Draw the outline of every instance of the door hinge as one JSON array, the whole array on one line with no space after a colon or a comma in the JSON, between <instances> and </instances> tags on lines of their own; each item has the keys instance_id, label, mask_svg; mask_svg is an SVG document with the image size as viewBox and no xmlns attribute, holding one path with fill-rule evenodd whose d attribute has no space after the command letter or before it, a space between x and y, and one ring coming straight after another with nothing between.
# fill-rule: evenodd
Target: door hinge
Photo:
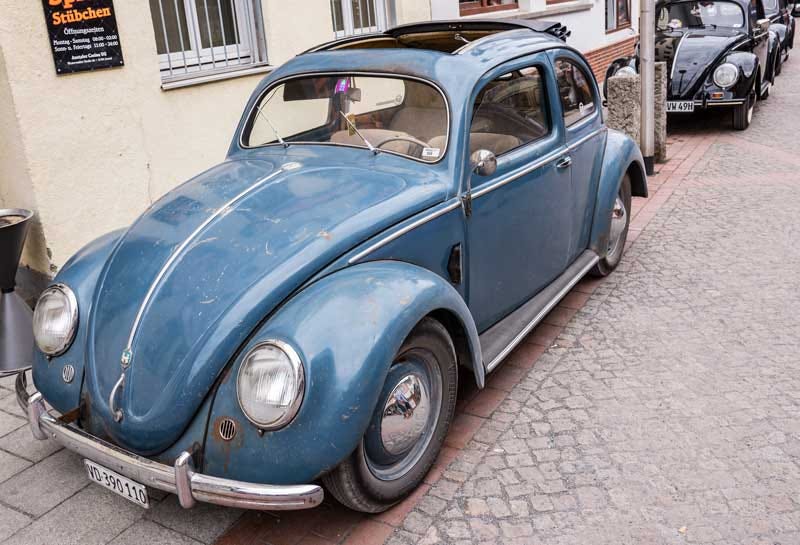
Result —
<instances>
[{"instance_id":1,"label":"door hinge","mask_svg":"<svg viewBox=\"0 0 800 545\"><path fill-rule=\"evenodd\" d=\"M469 192L461 197L462 205L465 215L469 218L472 214L472 197Z\"/></svg>"}]
</instances>

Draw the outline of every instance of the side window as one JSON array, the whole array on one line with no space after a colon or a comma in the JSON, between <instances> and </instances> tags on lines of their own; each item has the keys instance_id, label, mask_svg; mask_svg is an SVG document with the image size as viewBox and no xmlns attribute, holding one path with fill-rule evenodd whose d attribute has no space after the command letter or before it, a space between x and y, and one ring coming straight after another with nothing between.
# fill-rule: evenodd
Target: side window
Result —
<instances>
[{"instance_id":1,"label":"side window","mask_svg":"<svg viewBox=\"0 0 800 545\"><path fill-rule=\"evenodd\" d=\"M566 59L557 59L556 64L556 74L563 110L565 125L570 126L593 114L597 107L595 103L589 78L582 69L573 62Z\"/></svg>"},{"instance_id":2,"label":"side window","mask_svg":"<svg viewBox=\"0 0 800 545\"><path fill-rule=\"evenodd\" d=\"M546 136L549 132L549 124L545 94L544 81L540 68L531 67L505 74L487 84L479 93L474 107L470 135L470 153L480 149L486 149L500 155Z\"/></svg>"}]
</instances>

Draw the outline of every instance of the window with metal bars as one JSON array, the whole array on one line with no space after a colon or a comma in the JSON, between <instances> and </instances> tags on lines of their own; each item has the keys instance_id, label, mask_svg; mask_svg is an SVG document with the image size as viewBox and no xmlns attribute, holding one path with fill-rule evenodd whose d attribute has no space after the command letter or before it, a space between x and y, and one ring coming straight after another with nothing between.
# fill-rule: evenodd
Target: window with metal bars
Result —
<instances>
[{"instance_id":1,"label":"window with metal bars","mask_svg":"<svg viewBox=\"0 0 800 545\"><path fill-rule=\"evenodd\" d=\"M330 0L331 6L333 27L336 38L382 31L387 28L387 15L386 4L384 0Z\"/></svg>"},{"instance_id":2,"label":"window with metal bars","mask_svg":"<svg viewBox=\"0 0 800 545\"><path fill-rule=\"evenodd\" d=\"M256 0L149 0L162 79L164 83L224 74L249 68L267 63L260 2Z\"/></svg>"}]
</instances>

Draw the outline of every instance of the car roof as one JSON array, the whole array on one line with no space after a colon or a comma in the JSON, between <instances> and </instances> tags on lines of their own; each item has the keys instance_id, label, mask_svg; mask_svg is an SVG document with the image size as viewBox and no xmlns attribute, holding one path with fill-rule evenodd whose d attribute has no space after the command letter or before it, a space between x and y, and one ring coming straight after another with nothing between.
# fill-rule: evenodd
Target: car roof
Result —
<instances>
[{"instance_id":1,"label":"car roof","mask_svg":"<svg viewBox=\"0 0 800 545\"><path fill-rule=\"evenodd\" d=\"M437 85L452 99L457 99L460 93L469 93L480 78L489 70L510 60L555 48L563 48L580 53L553 34L539 29L555 27L555 32L569 33L564 27L556 23L545 23L520 20L472 20L467 22L461 21L444 21L406 25L393 28L381 33L366 34L324 44L297 56L274 71L262 84L264 88L277 80L296 75L327 72L392 73L430 81ZM377 40L411 34L442 31L490 31L488 35L468 43L452 53L420 48L396 48L364 49L360 48L336 49L339 47L361 41ZM369 54L379 50L381 54Z\"/></svg>"}]
</instances>

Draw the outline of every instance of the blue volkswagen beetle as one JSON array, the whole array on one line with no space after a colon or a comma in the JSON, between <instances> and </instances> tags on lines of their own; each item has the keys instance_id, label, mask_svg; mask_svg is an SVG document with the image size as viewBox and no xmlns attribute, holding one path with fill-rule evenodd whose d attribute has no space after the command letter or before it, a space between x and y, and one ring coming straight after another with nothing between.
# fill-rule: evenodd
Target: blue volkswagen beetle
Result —
<instances>
[{"instance_id":1,"label":"blue volkswagen beetle","mask_svg":"<svg viewBox=\"0 0 800 545\"><path fill-rule=\"evenodd\" d=\"M345 505L364 512L381 512L408 495L422 480L436 458L453 419L460 366L483 388L485 378L585 274L607 275L620 263L629 225L631 197L648 194L642 158L633 140L604 127L599 91L585 58L558 38L532 23L506 21L415 24L326 44L279 67L258 86L247 105L225 161L165 195L127 229L100 237L71 258L39 300L33 320L37 350L32 374L36 392L29 393L24 373L17 380L17 393L36 438L51 438L84 457L88 478L147 508L150 488L176 493L183 508L199 502L262 510L310 508L321 503L324 488Z\"/></svg>"}]
</instances>

